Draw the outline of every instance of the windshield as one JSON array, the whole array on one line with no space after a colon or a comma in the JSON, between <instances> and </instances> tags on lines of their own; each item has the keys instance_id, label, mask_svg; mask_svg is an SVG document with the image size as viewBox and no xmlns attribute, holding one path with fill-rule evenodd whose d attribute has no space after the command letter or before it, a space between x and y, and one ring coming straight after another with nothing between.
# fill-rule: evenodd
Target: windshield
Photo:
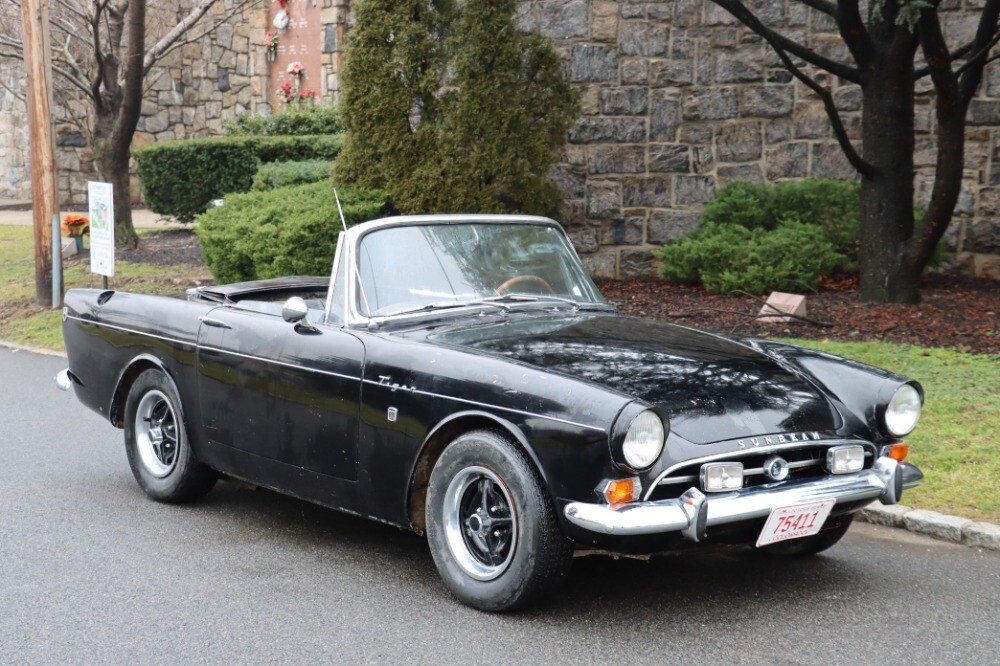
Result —
<instances>
[{"instance_id":1,"label":"windshield","mask_svg":"<svg viewBox=\"0 0 1000 666\"><path fill-rule=\"evenodd\" d=\"M361 288L358 297L358 311L367 316L383 316L416 310L460 306L485 299L489 302L545 301L603 305L604 301L560 231L550 225L497 223L454 223L392 227L370 232L361 239L357 260Z\"/></svg>"}]
</instances>

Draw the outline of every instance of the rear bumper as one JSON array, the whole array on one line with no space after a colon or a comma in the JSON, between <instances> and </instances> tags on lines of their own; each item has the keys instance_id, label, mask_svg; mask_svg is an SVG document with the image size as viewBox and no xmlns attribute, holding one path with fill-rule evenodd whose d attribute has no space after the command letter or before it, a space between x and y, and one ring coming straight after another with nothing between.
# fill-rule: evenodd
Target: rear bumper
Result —
<instances>
[{"instance_id":1,"label":"rear bumper","mask_svg":"<svg viewBox=\"0 0 1000 666\"><path fill-rule=\"evenodd\" d=\"M564 509L565 518L575 526L596 533L625 536L646 535L678 532L692 541L701 541L708 527L767 517L773 508L806 502L834 499L839 505L876 499L885 504L898 504L904 490L921 485L923 473L913 465L882 457L877 460L871 469L848 475L832 475L798 481L788 481L748 488L730 493L706 495L696 488L691 488L676 499L629 503L616 505L576 502L568 503Z\"/></svg>"}]
</instances>

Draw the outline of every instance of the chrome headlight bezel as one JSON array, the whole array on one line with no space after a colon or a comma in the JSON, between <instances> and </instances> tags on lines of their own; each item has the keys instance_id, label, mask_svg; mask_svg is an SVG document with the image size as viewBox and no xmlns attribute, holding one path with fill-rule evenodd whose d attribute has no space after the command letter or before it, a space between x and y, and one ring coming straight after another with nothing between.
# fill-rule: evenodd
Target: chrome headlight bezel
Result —
<instances>
[{"instance_id":1,"label":"chrome headlight bezel","mask_svg":"<svg viewBox=\"0 0 1000 666\"><path fill-rule=\"evenodd\" d=\"M881 424L885 432L892 437L904 437L912 433L919 421L923 403L923 395L917 386L910 383L906 383L899 386L881 411Z\"/></svg>"},{"instance_id":2,"label":"chrome headlight bezel","mask_svg":"<svg viewBox=\"0 0 1000 666\"><path fill-rule=\"evenodd\" d=\"M651 409L645 409L632 419L622 441L621 448L621 453L625 463L633 470L642 470L651 467L662 455L667 434L667 428L659 415Z\"/></svg>"}]
</instances>

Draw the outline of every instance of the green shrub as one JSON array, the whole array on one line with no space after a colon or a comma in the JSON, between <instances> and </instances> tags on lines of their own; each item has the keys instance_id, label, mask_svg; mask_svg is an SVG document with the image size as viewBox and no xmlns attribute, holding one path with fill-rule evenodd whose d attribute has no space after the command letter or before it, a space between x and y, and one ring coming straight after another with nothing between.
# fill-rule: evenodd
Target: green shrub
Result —
<instances>
[{"instance_id":1,"label":"green shrub","mask_svg":"<svg viewBox=\"0 0 1000 666\"><path fill-rule=\"evenodd\" d=\"M306 161L280 162L266 163L261 165L253 179L252 190L257 191L275 189L275 188L323 181L328 179L332 162L328 160L308 160Z\"/></svg>"},{"instance_id":2,"label":"green shrub","mask_svg":"<svg viewBox=\"0 0 1000 666\"><path fill-rule=\"evenodd\" d=\"M797 290L804 286L815 287L821 277L829 275L844 259L832 243L816 231L816 226L795 221L786 221L769 230L762 227L752 229L733 223L714 225L671 245L664 246L654 253L662 260L661 275L675 282L702 282L709 291L728 292L739 289L754 293L764 293L775 290Z\"/></svg>"},{"instance_id":3,"label":"green shrub","mask_svg":"<svg viewBox=\"0 0 1000 666\"><path fill-rule=\"evenodd\" d=\"M712 226L727 223L734 223L749 229L773 230L785 221L795 221L820 227L822 233L845 259L841 269L851 271L856 270L858 224L860 219L860 184L856 181L843 181L824 179L811 179L798 182L752 183L741 181L729 182L719 190L716 200L708 204L701 220L701 226Z\"/></svg>"},{"instance_id":4,"label":"green shrub","mask_svg":"<svg viewBox=\"0 0 1000 666\"><path fill-rule=\"evenodd\" d=\"M342 226L330 182L322 182L226 196L224 206L209 210L200 216L197 233L206 263L217 281L224 283L292 275L325 275L330 273L338 236ZM376 218L387 212L386 193L376 190L348 190L339 191L345 217L349 226Z\"/></svg>"},{"instance_id":5,"label":"green shrub","mask_svg":"<svg viewBox=\"0 0 1000 666\"><path fill-rule=\"evenodd\" d=\"M302 135L341 134L345 128L338 108L330 106L308 106L300 108L293 107L272 115L243 114L222 122L227 135L253 136L280 135L286 136Z\"/></svg>"},{"instance_id":6,"label":"green shrub","mask_svg":"<svg viewBox=\"0 0 1000 666\"><path fill-rule=\"evenodd\" d=\"M155 213L176 218L182 222L190 222L205 210L210 201L230 193L249 191L260 163L310 160L314 159L333 160L339 153L344 141L340 135L311 135L307 136L245 136L223 137L153 143L133 151L142 185L144 203Z\"/></svg>"},{"instance_id":7,"label":"green shrub","mask_svg":"<svg viewBox=\"0 0 1000 666\"><path fill-rule=\"evenodd\" d=\"M243 141L192 140L149 144L132 152L137 162L137 170L142 182L143 201L149 209L161 215L174 217L183 222L191 222L197 214L203 212L210 201L228 192L247 191L251 186L259 161L253 146Z\"/></svg>"},{"instance_id":8,"label":"green shrub","mask_svg":"<svg viewBox=\"0 0 1000 666\"><path fill-rule=\"evenodd\" d=\"M385 188L399 212L523 212L556 215L561 207L563 195L547 176L580 110L578 91L563 78L560 59L548 39L522 33L515 24L516 0L458 3L453 0L368 0L357 4L343 75L344 101L342 107L348 131L344 151L334 165L334 180L359 186Z\"/></svg>"}]
</instances>

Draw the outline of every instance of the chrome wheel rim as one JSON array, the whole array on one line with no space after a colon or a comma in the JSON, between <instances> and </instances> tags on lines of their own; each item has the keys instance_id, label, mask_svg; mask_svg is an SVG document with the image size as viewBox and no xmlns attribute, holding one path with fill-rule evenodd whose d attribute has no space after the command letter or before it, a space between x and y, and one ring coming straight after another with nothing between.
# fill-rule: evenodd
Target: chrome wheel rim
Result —
<instances>
[{"instance_id":1,"label":"chrome wheel rim","mask_svg":"<svg viewBox=\"0 0 1000 666\"><path fill-rule=\"evenodd\" d=\"M443 511L446 537L449 549L462 570L474 579L485 581L497 578L510 566L517 544L518 521L511 496L503 481L493 472L483 467L474 466L463 469L452 479L445 494Z\"/></svg>"},{"instance_id":2,"label":"chrome wheel rim","mask_svg":"<svg viewBox=\"0 0 1000 666\"><path fill-rule=\"evenodd\" d=\"M177 420L172 405L165 394L157 390L151 390L142 397L137 407L134 428L137 449L142 466L152 475L159 478L167 476L176 467L179 444Z\"/></svg>"}]
</instances>

